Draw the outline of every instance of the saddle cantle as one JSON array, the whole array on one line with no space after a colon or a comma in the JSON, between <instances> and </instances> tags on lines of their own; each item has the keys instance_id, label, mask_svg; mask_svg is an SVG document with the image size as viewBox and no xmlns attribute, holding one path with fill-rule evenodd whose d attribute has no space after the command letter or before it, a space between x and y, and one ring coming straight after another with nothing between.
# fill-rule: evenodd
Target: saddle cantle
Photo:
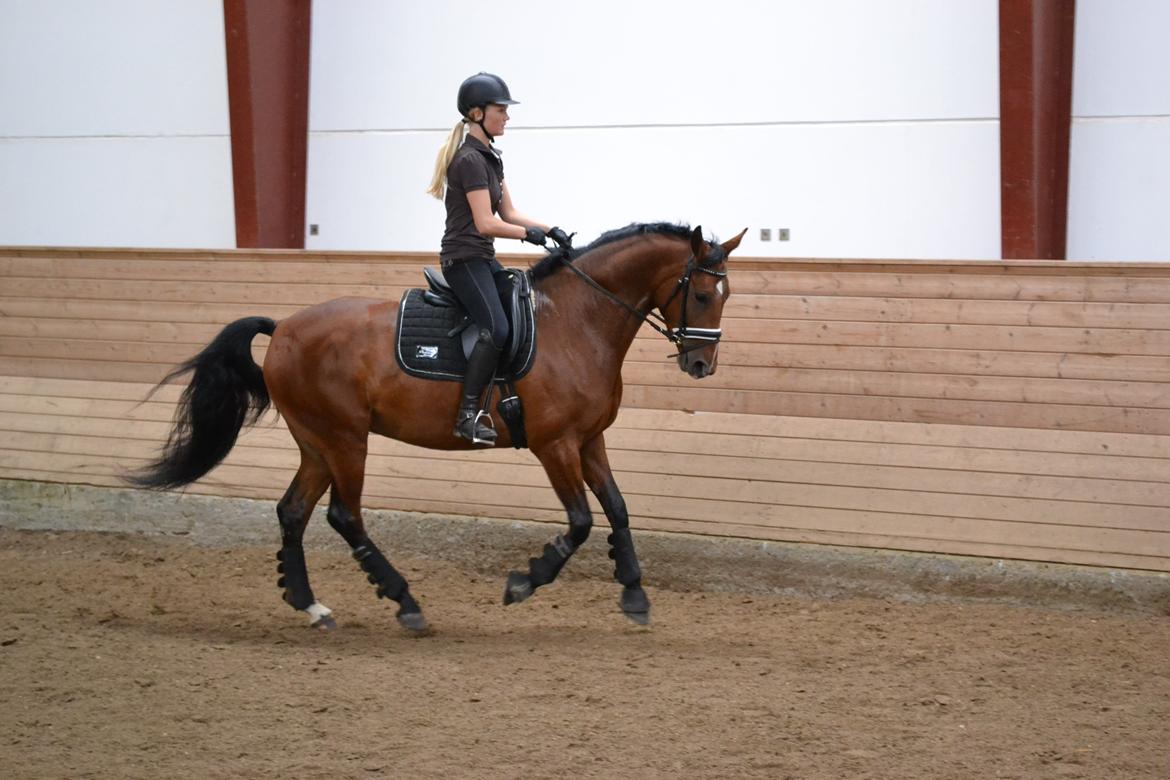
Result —
<instances>
[{"instance_id":1,"label":"saddle cantle","mask_svg":"<svg viewBox=\"0 0 1170 780\"><path fill-rule=\"evenodd\" d=\"M467 359L477 338L473 323L439 271L425 267L424 273L429 289L412 288L405 292L399 306L395 351L397 362L406 373L424 379L461 381L466 371ZM531 277L522 269L506 269L494 276L509 323L509 339L502 352L494 381L500 383L518 380L530 370L536 351L535 316Z\"/></svg>"}]
</instances>

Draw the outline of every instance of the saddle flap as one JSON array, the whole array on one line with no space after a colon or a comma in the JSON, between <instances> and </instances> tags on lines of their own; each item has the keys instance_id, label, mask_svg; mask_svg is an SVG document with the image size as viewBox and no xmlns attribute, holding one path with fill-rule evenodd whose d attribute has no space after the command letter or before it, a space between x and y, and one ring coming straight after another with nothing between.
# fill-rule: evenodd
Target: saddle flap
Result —
<instances>
[{"instance_id":1,"label":"saddle flap","mask_svg":"<svg viewBox=\"0 0 1170 780\"><path fill-rule=\"evenodd\" d=\"M524 331L529 325L524 316L526 310L531 309L531 278L529 274L513 269L505 269L504 273L496 273L495 281L513 331L508 343L505 357L508 365L514 361L527 335Z\"/></svg>"}]
</instances>

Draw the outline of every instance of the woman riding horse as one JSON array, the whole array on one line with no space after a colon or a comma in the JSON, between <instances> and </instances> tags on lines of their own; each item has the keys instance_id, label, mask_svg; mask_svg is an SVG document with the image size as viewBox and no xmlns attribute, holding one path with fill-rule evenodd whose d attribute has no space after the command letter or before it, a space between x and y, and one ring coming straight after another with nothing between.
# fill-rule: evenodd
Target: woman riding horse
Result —
<instances>
[{"instance_id":1,"label":"woman riding horse","mask_svg":"<svg viewBox=\"0 0 1170 780\"><path fill-rule=\"evenodd\" d=\"M281 529L279 584L287 604L307 614L313 626L333 627L331 611L315 599L305 563L303 536L315 504L331 489L326 520L345 540L379 596L398 602L398 620L410 630L423 631L427 624L405 580L367 534L362 517L362 497L370 432L422 447L446 450L470 448L472 444L454 436L438 415L456 404L461 387L407 375L394 358L397 306L391 301L346 297L308 307L279 322L260 315L231 323L203 350L162 381L192 374L176 410L175 425L161 455L129 479L134 485L157 489L179 488L203 477L229 454L244 424L255 422L272 402L282 415L300 451L300 467L276 509ZM531 370L514 386L523 403L528 446L543 467L568 517L568 528L528 561L528 571L511 571L506 581L504 603L519 603L553 580L590 534L592 514L585 490L595 494L612 530L608 538L623 613L640 624L649 620L650 603L643 589L626 506L607 461L604 433L617 417L622 395L622 363L643 323L651 326L674 345L679 369L697 380L716 372L724 306L730 294L726 263L744 233L720 244L704 239L700 228L661 224L637 224L604 234L584 249L557 249L531 268L540 349ZM258 333L271 336L262 368L252 360L251 342ZM501 444L511 444L509 430L502 429Z\"/></svg>"},{"instance_id":2,"label":"woman riding horse","mask_svg":"<svg viewBox=\"0 0 1170 780\"><path fill-rule=\"evenodd\" d=\"M544 246L548 237L566 247L570 239L560 227L550 228L520 213L513 205L504 177L501 153L494 145L494 139L503 134L509 117L507 106L517 104L504 81L496 75L481 72L466 79L459 88L456 104L462 117L439 152L429 194L445 201L446 225L441 244L440 262L445 278L474 322L479 335L468 362L454 433L478 446L493 446L498 434L482 421L488 415L481 411L481 396L495 372L499 356L508 336L508 322L501 306L493 276L503 270L495 258L494 237L513 238Z\"/></svg>"},{"instance_id":3,"label":"woman riding horse","mask_svg":"<svg viewBox=\"0 0 1170 780\"><path fill-rule=\"evenodd\" d=\"M405 580L366 533L361 510L370 432L422 447L450 449L493 445L498 437L488 412L480 412L480 398L494 373L508 325L494 284L494 237L516 238L543 246L550 237L560 246L532 268L534 312L541 349L530 371L514 387L524 406L527 440L568 515L568 533L556 535L523 571L508 574L504 603L520 603L551 582L590 534L592 516L585 489L594 492L613 531L608 538L623 613L640 624L648 621L650 604L642 586L625 504L609 467L603 433L616 419L622 395L621 365L640 327L647 323L676 346L679 369L698 380L716 371L723 307L730 293L726 262L746 231L721 244L704 239L701 229L669 224L636 224L603 235L583 250L573 249L563 229L549 228L519 213L511 202L494 138L503 133L512 100L507 86L496 76L482 72L462 82L457 99L462 119L439 154L430 193L445 198L447 219L440 257L446 278L479 329L462 388L408 375L395 361L396 306L389 301L352 298L329 301L303 310L280 322L260 316L233 321L203 350L162 381L192 374L177 408L174 427L161 455L127 480L143 488L179 488L203 477L229 454L244 424L255 423L272 402L280 411L300 451L300 467L276 509L282 534L278 584L288 604L308 615L313 626L333 627L332 611L318 602L310 586L302 538L315 504L331 490L327 521L345 540L379 596L398 602L398 621L418 632L428 626ZM260 333L271 337L262 369L252 359L251 342ZM437 415L458 405L455 438ZM513 443L506 429L501 442Z\"/></svg>"}]
</instances>

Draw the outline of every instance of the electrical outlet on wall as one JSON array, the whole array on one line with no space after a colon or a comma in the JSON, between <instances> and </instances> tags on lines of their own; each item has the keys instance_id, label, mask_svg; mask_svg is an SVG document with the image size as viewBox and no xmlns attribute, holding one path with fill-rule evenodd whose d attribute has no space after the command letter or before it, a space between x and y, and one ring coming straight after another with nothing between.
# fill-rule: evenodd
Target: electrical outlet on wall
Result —
<instances>
[{"instance_id":1,"label":"electrical outlet on wall","mask_svg":"<svg viewBox=\"0 0 1170 780\"><path fill-rule=\"evenodd\" d=\"M772 241L772 233L771 229L767 228L760 228L760 241Z\"/></svg>"}]
</instances>

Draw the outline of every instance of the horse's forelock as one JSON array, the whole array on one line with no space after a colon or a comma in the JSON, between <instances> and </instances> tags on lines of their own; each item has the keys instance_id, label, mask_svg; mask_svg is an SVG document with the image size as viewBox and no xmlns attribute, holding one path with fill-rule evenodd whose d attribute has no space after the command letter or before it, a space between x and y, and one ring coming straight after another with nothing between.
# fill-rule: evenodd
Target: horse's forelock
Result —
<instances>
[{"instance_id":1,"label":"horse's forelock","mask_svg":"<svg viewBox=\"0 0 1170 780\"><path fill-rule=\"evenodd\" d=\"M707 256L703 261L702 265L707 266L715 265L728 259L728 254L719 243L713 241L708 242L709 252Z\"/></svg>"}]
</instances>

